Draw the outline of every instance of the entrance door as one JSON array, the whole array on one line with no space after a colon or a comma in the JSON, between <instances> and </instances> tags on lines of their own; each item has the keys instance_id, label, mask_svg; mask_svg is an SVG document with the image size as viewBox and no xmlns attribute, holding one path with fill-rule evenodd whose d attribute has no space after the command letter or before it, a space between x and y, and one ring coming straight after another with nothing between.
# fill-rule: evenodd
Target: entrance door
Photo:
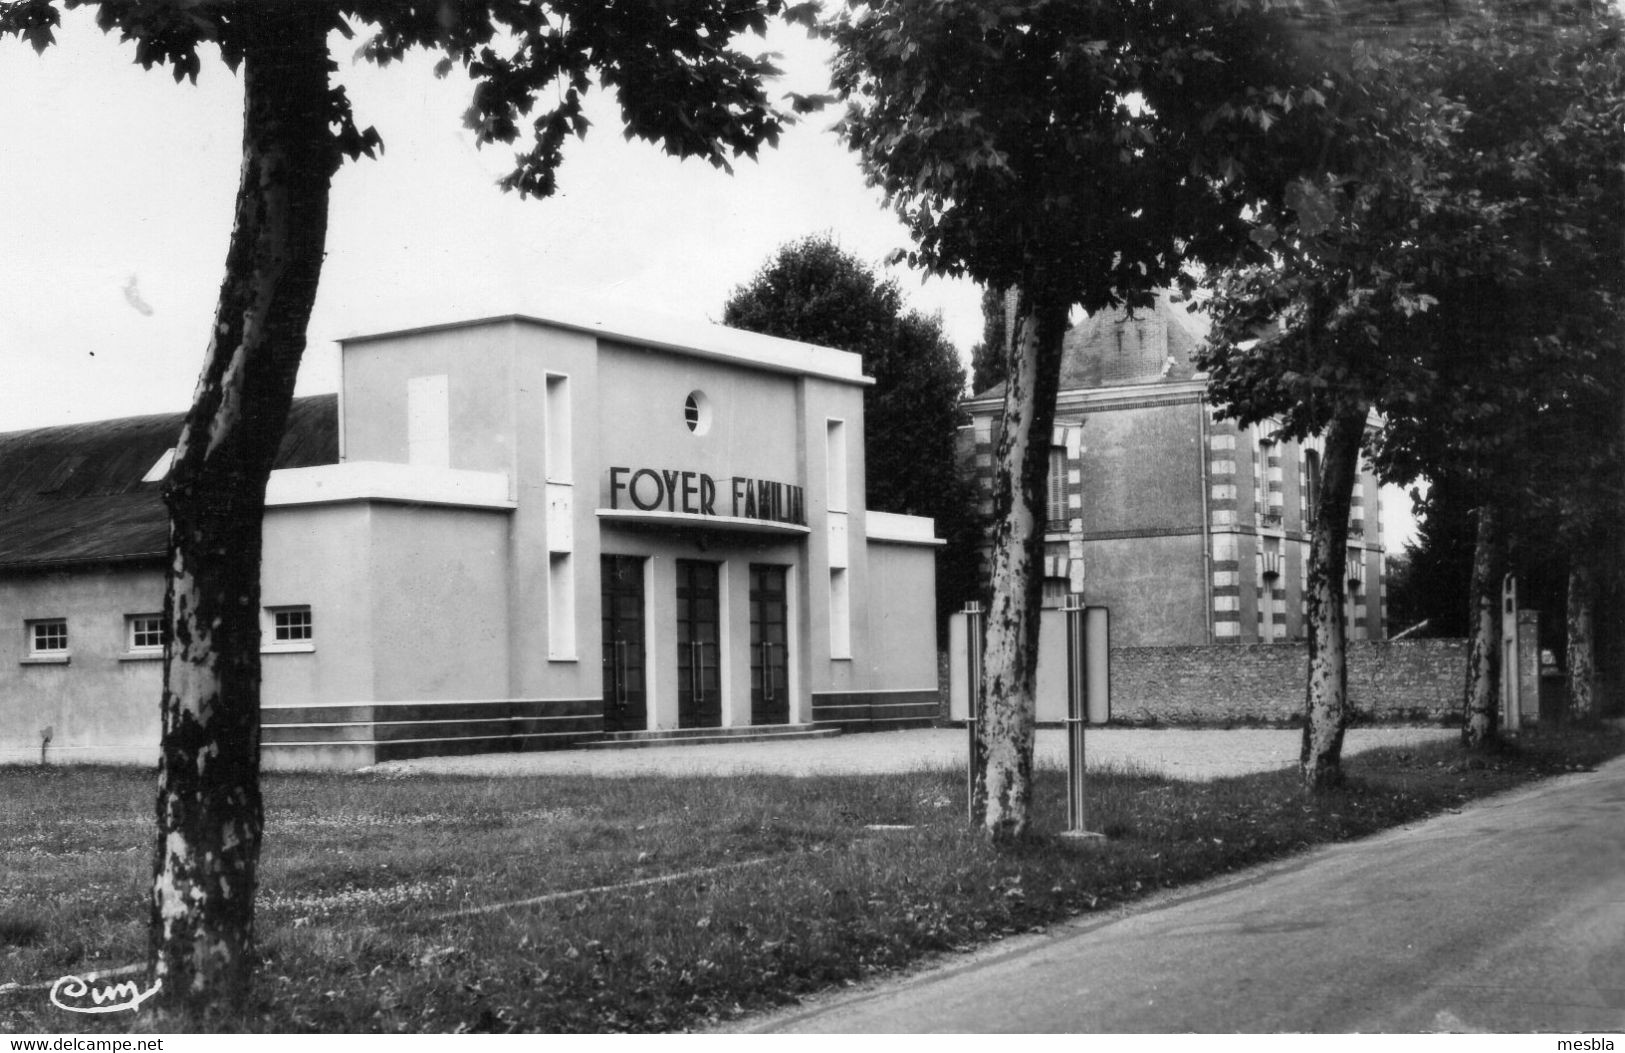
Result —
<instances>
[{"instance_id":1,"label":"entrance door","mask_svg":"<svg viewBox=\"0 0 1625 1053\"><path fill-rule=\"evenodd\" d=\"M782 566L752 564L750 568L751 670L751 724L784 724L789 723L786 568Z\"/></svg>"},{"instance_id":2,"label":"entrance door","mask_svg":"<svg viewBox=\"0 0 1625 1053\"><path fill-rule=\"evenodd\" d=\"M721 726L719 652L719 572L716 563L691 560L676 560L679 728Z\"/></svg>"},{"instance_id":3,"label":"entrance door","mask_svg":"<svg viewBox=\"0 0 1625 1053\"><path fill-rule=\"evenodd\" d=\"M644 618L643 560L639 557L601 556L602 648L605 732L640 731L647 729Z\"/></svg>"}]
</instances>

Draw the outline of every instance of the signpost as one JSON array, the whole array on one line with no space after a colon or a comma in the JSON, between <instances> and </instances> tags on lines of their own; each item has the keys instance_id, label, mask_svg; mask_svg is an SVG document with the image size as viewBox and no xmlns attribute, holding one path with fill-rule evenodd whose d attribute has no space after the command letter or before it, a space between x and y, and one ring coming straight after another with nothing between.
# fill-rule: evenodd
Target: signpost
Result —
<instances>
[{"instance_id":1,"label":"signpost","mask_svg":"<svg viewBox=\"0 0 1625 1053\"><path fill-rule=\"evenodd\" d=\"M964 611L966 618L967 684L967 735L968 753L967 776L967 808L969 821L974 825L981 819L976 813L975 781L980 747L979 719L981 710L983 650L985 643L985 615L979 601L967 601Z\"/></svg>"},{"instance_id":2,"label":"signpost","mask_svg":"<svg viewBox=\"0 0 1625 1053\"><path fill-rule=\"evenodd\" d=\"M1502 594L1501 639L1500 715L1502 733L1507 736L1516 736L1520 730L1521 714L1517 613L1518 605L1517 580L1512 574L1504 576Z\"/></svg>"},{"instance_id":3,"label":"signpost","mask_svg":"<svg viewBox=\"0 0 1625 1053\"><path fill-rule=\"evenodd\" d=\"M1063 607L1067 645L1067 675L1068 715L1066 721L1068 736L1068 829L1060 836L1079 839L1102 839L1103 834L1087 831L1085 803L1085 729L1096 708L1090 698L1092 650L1086 623L1088 613L1105 613L1103 608L1086 609L1079 594L1071 593ZM1097 624L1104 627L1104 619L1097 619Z\"/></svg>"}]
</instances>

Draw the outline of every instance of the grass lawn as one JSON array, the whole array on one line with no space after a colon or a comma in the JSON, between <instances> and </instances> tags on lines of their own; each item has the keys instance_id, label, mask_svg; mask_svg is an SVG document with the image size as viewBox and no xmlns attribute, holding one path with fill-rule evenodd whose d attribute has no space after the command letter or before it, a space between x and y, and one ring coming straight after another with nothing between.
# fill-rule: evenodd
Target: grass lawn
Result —
<instances>
[{"instance_id":1,"label":"grass lawn","mask_svg":"<svg viewBox=\"0 0 1625 1053\"><path fill-rule=\"evenodd\" d=\"M145 1006L138 1015L74 1016L53 1008L38 985L65 974L140 962L144 953L153 781L149 772L107 768L0 767L0 980L26 986L0 995L0 1031L251 1029L273 1031L662 1031L696 1028L1002 937L1328 842L1354 838L1541 777L1590 767L1625 750L1625 736L1610 731L1527 733L1512 750L1471 759L1450 745L1375 751L1347 759L1348 789L1311 801L1289 771L1195 784L1127 771L1090 773L1090 825L1110 838L1085 847L1049 836L1064 825L1064 774L1039 772L1036 838L1012 849L993 850L964 822L963 777L941 772L859 777L597 778L268 775L267 825L258 914L263 963L254 1000L223 1019L167 1019Z\"/></svg>"}]
</instances>

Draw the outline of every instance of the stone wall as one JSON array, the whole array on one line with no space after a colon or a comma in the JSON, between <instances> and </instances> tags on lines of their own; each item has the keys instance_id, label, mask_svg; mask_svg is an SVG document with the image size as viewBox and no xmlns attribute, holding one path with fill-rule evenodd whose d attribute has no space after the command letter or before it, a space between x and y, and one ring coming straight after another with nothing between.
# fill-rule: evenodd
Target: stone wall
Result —
<instances>
[{"instance_id":1,"label":"stone wall","mask_svg":"<svg viewBox=\"0 0 1625 1053\"><path fill-rule=\"evenodd\" d=\"M1307 656L1307 644L1229 645L1112 649L1112 717L1115 724L1201 724L1299 721L1303 712ZM1463 639L1424 639L1418 640L1349 643L1348 666L1350 700L1362 720L1451 722L1458 719L1468 643Z\"/></svg>"}]
</instances>

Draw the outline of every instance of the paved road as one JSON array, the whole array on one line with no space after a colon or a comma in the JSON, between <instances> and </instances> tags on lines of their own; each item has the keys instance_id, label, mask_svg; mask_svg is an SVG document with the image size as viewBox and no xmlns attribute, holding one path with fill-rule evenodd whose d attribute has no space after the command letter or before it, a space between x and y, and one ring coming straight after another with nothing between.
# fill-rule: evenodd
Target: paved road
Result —
<instances>
[{"instance_id":1,"label":"paved road","mask_svg":"<svg viewBox=\"0 0 1625 1053\"><path fill-rule=\"evenodd\" d=\"M1565 776L1428 821L1200 887L1111 919L1076 922L898 981L754 1022L752 1030L776 1032L1312 1032L1525 1031L1621 1032L1625 1020L1625 758L1592 773Z\"/></svg>"},{"instance_id":2,"label":"paved road","mask_svg":"<svg viewBox=\"0 0 1625 1053\"><path fill-rule=\"evenodd\" d=\"M950 728L847 735L815 740L757 741L614 751L576 750L492 754L387 762L368 770L399 773L424 772L502 776L560 774L615 776L635 774L693 775L762 772L795 775L824 774L864 774L964 766L965 732ZM1178 778L1204 779L1277 769L1297 764L1301 739L1300 731L1263 729L1225 730L1104 728L1088 731L1087 747L1089 768L1134 766ZM1345 756L1380 746L1400 746L1457 738L1457 730L1423 727L1372 727L1351 729L1345 744ZM1064 768L1066 761L1065 733L1057 729L1038 730L1034 757L1040 766Z\"/></svg>"}]
</instances>

